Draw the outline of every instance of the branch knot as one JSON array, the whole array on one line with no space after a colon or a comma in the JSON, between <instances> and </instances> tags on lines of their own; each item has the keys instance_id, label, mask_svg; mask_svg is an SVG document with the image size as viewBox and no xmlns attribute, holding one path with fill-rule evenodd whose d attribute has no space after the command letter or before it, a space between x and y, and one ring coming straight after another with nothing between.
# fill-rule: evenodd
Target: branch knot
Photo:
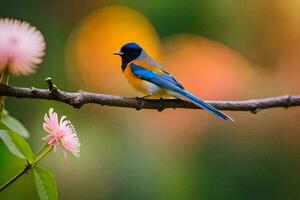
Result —
<instances>
[{"instance_id":1,"label":"branch knot","mask_svg":"<svg viewBox=\"0 0 300 200\"><path fill-rule=\"evenodd\" d=\"M285 108L287 108L291 106L291 95L287 95L286 98L286 103Z\"/></svg>"},{"instance_id":2,"label":"branch knot","mask_svg":"<svg viewBox=\"0 0 300 200\"><path fill-rule=\"evenodd\" d=\"M47 82L50 94L53 94L58 92L58 90L57 86L53 84L52 79L51 77L48 77L44 80Z\"/></svg>"}]
</instances>

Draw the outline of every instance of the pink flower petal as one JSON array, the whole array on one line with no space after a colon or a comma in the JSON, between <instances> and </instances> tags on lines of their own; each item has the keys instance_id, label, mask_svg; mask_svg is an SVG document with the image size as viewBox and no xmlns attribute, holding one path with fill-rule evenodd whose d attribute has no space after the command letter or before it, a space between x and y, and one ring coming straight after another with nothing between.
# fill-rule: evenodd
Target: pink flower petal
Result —
<instances>
[{"instance_id":1,"label":"pink flower petal","mask_svg":"<svg viewBox=\"0 0 300 200\"><path fill-rule=\"evenodd\" d=\"M5 18L7 19L0 19L0 71L4 71L7 65L10 73L14 75L28 75L34 72L36 68L36 65L41 63L42 61L41 57L44 55L45 45L44 38L42 34L37 29L26 22L22 22L18 20Z\"/></svg>"},{"instance_id":2,"label":"pink flower petal","mask_svg":"<svg viewBox=\"0 0 300 200\"><path fill-rule=\"evenodd\" d=\"M71 123L70 121L64 119L67 117L64 116L60 119L58 124L58 117L57 113L53 111L53 108L50 108L47 115L46 113L44 117L43 129L48 133L50 133L48 135L42 138L42 139L47 141L49 145L51 145L52 146L54 151L56 151L56 147L59 143L66 150L68 151L76 157L79 157L80 147L80 143L76 132L74 127ZM67 163L67 155L65 151L63 151L65 163Z\"/></svg>"}]
</instances>

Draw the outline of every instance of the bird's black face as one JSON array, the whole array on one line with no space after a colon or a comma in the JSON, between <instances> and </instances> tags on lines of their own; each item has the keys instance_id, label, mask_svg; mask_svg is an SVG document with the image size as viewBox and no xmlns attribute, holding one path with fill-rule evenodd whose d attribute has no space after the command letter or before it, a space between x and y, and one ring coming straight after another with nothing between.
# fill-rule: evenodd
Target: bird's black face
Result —
<instances>
[{"instance_id":1,"label":"bird's black face","mask_svg":"<svg viewBox=\"0 0 300 200\"><path fill-rule=\"evenodd\" d=\"M134 60L140 56L142 52L142 49L138 44L134 43L128 43L124 45L123 45L120 50L114 53L116 55L117 55L121 56L122 60L122 64L121 66L123 72L125 70L128 63Z\"/></svg>"}]
</instances>

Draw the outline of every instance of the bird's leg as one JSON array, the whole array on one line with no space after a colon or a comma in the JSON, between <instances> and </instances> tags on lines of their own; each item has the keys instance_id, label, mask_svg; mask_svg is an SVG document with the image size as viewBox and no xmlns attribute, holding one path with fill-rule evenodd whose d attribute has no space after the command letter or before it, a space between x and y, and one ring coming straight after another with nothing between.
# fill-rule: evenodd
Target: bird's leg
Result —
<instances>
[{"instance_id":1,"label":"bird's leg","mask_svg":"<svg viewBox=\"0 0 300 200\"><path fill-rule=\"evenodd\" d=\"M177 97L176 97L177 100L186 101L181 98Z\"/></svg>"},{"instance_id":2,"label":"bird's leg","mask_svg":"<svg viewBox=\"0 0 300 200\"><path fill-rule=\"evenodd\" d=\"M158 110L160 112L162 112L164 109L164 100L161 96L159 105Z\"/></svg>"},{"instance_id":3,"label":"bird's leg","mask_svg":"<svg viewBox=\"0 0 300 200\"><path fill-rule=\"evenodd\" d=\"M146 95L141 97L136 97L140 99L145 99L153 95L148 94L150 95Z\"/></svg>"},{"instance_id":4,"label":"bird's leg","mask_svg":"<svg viewBox=\"0 0 300 200\"><path fill-rule=\"evenodd\" d=\"M144 104L143 99L147 99L145 98L149 97L153 95L147 95L140 97L136 97L137 103L136 111L137 110L141 110L142 109Z\"/></svg>"}]
</instances>

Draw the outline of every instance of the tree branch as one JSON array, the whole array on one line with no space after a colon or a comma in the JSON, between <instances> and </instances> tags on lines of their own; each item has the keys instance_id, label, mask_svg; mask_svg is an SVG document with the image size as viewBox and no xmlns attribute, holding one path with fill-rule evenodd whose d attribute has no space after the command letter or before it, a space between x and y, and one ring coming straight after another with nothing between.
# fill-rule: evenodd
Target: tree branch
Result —
<instances>
[{"instance_id":1,"label":"tree branch","mask_svg":"<svg viewBox=\"0 0 300 200\"><path fill-rule=\"evenodd\" d=\"M58 89L52 82L51 78L47 78L46 81L48 84L49 89L26 88L11 86L0 84L0 96L8 96L20 98L43 99L59 101L71 105L75 108L81 108L83 105L91 103L109 106L132 108L139 110L142 109L156 109L161 111L167 108L179 108L198 109L200 108L191 103L177 99L167 99L161 100L133 98L124 97L80 91L76 92L66 92ZM294 96L287 95L268 98L239 101L205 101L220 110L243 111L249 111L253 113L256 113L263 109L279 107L283 107L285 108L293 106L300 106L300 95Z\"/></svg>"}]
</instances>

